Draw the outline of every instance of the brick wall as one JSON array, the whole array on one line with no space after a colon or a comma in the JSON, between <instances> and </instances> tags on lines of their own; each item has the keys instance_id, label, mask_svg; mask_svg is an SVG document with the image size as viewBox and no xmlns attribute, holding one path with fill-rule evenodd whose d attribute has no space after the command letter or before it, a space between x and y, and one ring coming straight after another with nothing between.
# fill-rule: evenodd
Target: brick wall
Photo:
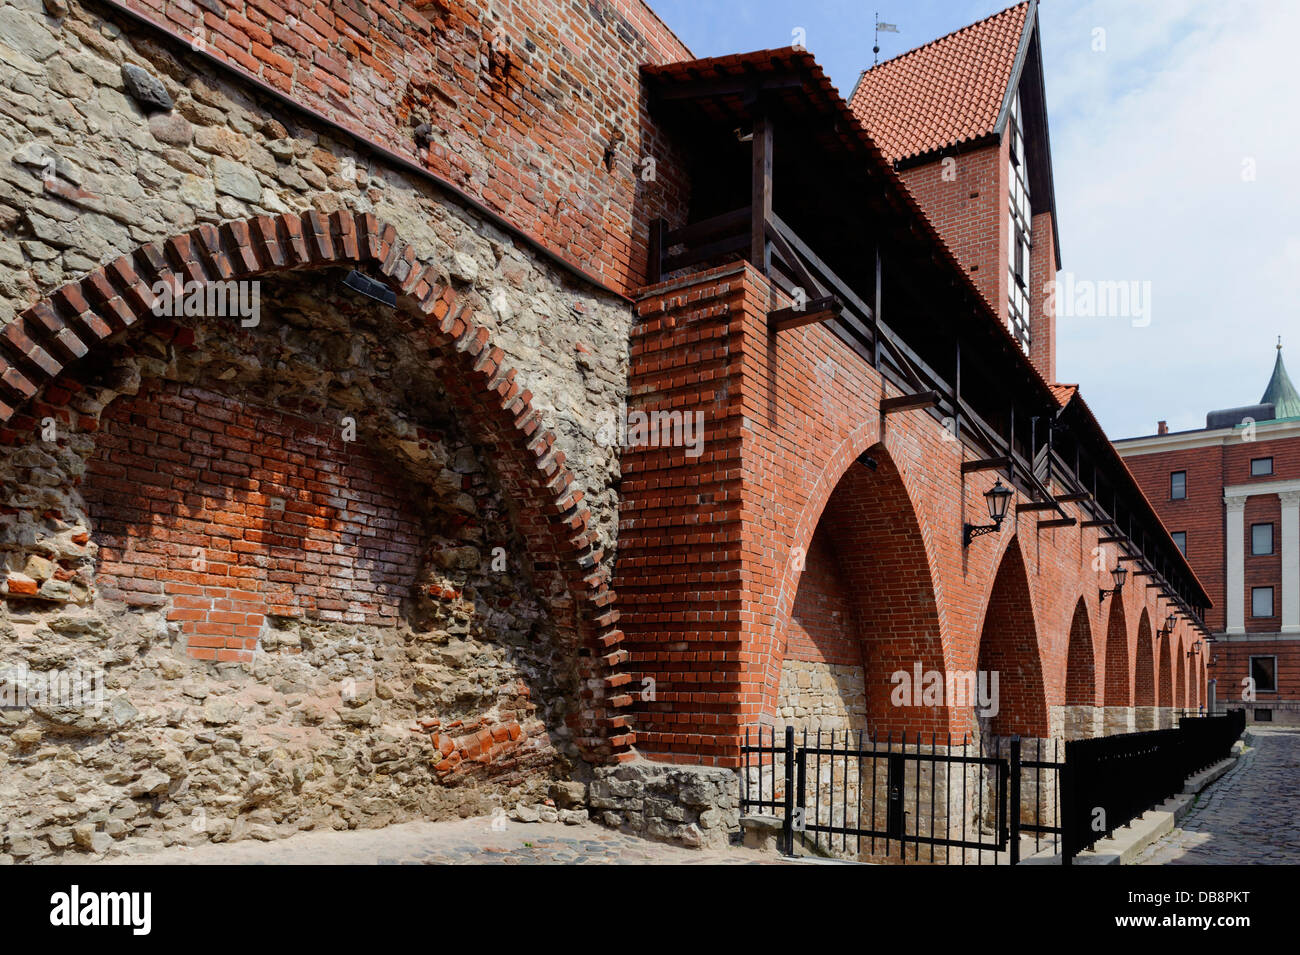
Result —
<instances>
[{"instance_id":1,"label":"brick wall","mask_svg":"<svg viewBox=\"0 0 1300 955\"><path fill-rule=\"evenodd\" d=\"M903 170L900 176L956 257L999 314L1005 316L1007 311L1007 242L1009 193L1006 178L1007 147L1003 144L994 144L951 157L953 163L946 163L943 159ZM951 170L951 178L945 178L945 170Z\"/></svg>"},{"instance_id":2,"label":"brick wall","mask_svg":"<svg viewBox=\"0 0 1300 955\"><path fill-rule=\"evenodd\" d=\"M621 290L642 284L647 221L660 215L682 222L686 185L666 140L649 120L639 82L639 65L691 59L690 52L640 0L483 4L446 0L388 3L377 0L228 0L219 4L194 4L184 0L125 0L128 6L325 116L432 170L477 198L565 258ZM655 180L642 181L640 161L650 155L658 160ZM425 122L433 128L427 145L417 142L414 130ZM604 155L613 141L614 155L608 167Z\"/></svg>"},{"instance_id":3,"label":"brick wall","mask_svg":"<svg viewBox=\"0 0 1300 955\"><path fill-rule=\"evenodd\" d=\"M801 583L803 560L824 521L859 611L868 705L892 672L919 664L950 672L977 669L985 627L992 642L1003 609L1022 620L1015 651L1005 653L1002 692L1022 730L1048 735L1046 710L1064 702L1070 627L1082 598L1094 633L1094 673L1116 671L1115 706L1131 706L1136 621L1168 613L1148 588L1134 586L1098 605L1097 588L1111 586L1110 571L1093 568L1099 531L1077 527L1040 531L1034 513L1012 514L1000 532L961 547L962 522L984 522L990 474L961 475L962 449L939 423L920 410L879 417L879 400L895 391L826 328L812 326L771 337L766 313L786 303L755 270L742 262L643 290L633 335L630 401L632 410L700 411L706 416L704 453L688 460L680 448L626 447L616 586L633 676L655 689L636 702L638 748L657 758L735 765L744 727L777 717L788 634ZM906 713L870 712L870 719L914 731L963 734L975 728L970 711ZM1016 600L991 606L995 578L1006 563L1008 579L1022 580ZM844 499L879 509L854 530L852 511L837 506L842 486ZM1114 603L1123 607L1113 637L1105 624ZM1189 628L1179 623L1173 641L1185 646ZM864 452L877 460L876 472L856 462ZM1021 662L1032 647L1034 663Z\"/></svg>"},{"instance_id":4,"label":"brick wall","mask_svg":"<svg viewBox=\"0 0 1300 955\"><path fill-rule=\"evenodd\" d=\"M137 606L169 606L168 620L179 622L190 655L200 659L251 660L267 614L389 626L397 623L400 601L408 595L420 562L421 530L399 477L388 464L363 447L342 442L339 430L190 387L155 382L136 396L119 400L104 413L84 492L100 550L99 583L101 596Z\"/></svg>"}]
</instances>

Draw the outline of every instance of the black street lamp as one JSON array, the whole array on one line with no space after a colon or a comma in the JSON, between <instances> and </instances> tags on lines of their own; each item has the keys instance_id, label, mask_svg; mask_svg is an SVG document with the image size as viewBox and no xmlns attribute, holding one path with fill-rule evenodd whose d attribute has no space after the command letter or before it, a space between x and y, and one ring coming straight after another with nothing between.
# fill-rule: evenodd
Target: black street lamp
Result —
<instances>
[{"instance_id":1,"label":"black street lamp","mask_svg":"<svg viewBox=\"0 0 1300 955\"><path fill-rule=\"evenodd\" d=\"M963 547L968 547L974 537L998 531L1006 515L1013 492L998 479L994 486L984 493L986 504L992 523L987 525L975 525L968 523L963 524Z\"/></svg>"},{"instance_id":2,"label":"black street lamp","mask_svg":"<svg viewBox=\"0 0 1300 955\"><path fill-rule=\"evenodd\" d=\"M1115 586L1111 589L1099 589L1099 603L1109 595L1116 595L1120 594L1126 579L1128 571L1122 564L1116 566L1112 573Z\"/></svg>"},{"instance_id":3,"label":"black street lamp","mask_svg":"<svg viewBox=\"0 0 1300 955\"><path fill-rule=\"evenodd\" d=\"M1164 628L1159 631L1159 635L1163 638L1167 637L1171 635L1177 619L1176 613L1170 612L1166 618Z\"/></svg>"}]
</instances>

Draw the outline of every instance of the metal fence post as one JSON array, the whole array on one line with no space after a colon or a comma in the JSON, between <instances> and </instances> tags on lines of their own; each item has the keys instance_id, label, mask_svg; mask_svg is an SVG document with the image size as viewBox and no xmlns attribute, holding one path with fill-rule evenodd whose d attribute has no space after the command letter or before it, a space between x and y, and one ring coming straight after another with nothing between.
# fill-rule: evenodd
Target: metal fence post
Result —
<instances>
[{"instance_id":1,"label":"metal fence post","mask_svg":"<svg viewBox=\"0 0 1300 955\"><path fill-rule=\"evenodd\" d=\"M1020 825L1021 781L1021 738L1017 735L1010 740L1010 774L1008 820L1009 820L1010 864L1018 864L1020 860Z\"/></svg>"},{"instance_id":2,"label":"metal fence post","mask_svg":"<svg viewBox=\"0 0 1300 955\"><path fill-rule=\"evenodd\" d=\"M793 825L795 777L794 742L794 729L793 725L786 725L785 730L785 782L784 805L783 839L787 855L793 855Z\"/></svg>"},{"instance_id":3,"label":"metal fence post","mask_svg":"<svg viewBox=\"0 0 1300 955\"><path fill-rule=\"evenodd\" d=\"M1061 840L1060 844L1062 860L1062 865L1072 865L1072 858L1075 852L1076 834L1074 829L1076 809L1076 798L1074 770L1075 766L1071 759L1072 742L1067 741L1065 748L1065 755L1062 767L1059 771L1060 795L1060 816Z\"/></svg>"}]
</instances>

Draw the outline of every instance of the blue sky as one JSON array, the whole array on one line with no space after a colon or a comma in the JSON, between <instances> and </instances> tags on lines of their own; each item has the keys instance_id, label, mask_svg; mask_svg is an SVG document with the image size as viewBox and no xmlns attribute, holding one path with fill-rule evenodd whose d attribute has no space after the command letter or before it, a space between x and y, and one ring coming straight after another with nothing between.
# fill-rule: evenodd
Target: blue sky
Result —
<instances>
[{"instance_id":1,"label":"blue sky","mask_svg":"<svg viewBox=\"0 0 1300 955\"><path fill-rule=\"evenodd\" d=\"M1300 109L1296 109L1294 36L1300 35L1300 5L1289 0L1141 0L1043 0L1040 10L1063 268L1079 281L1132 283L1150 306L1149 319L1062 316L1058 324L1058 380L1080 384L1087 401L1113 438L1152 433L1159 418L1176 430L1203 427L1206 411L1257 402L1272 370L1276 337L1282 334L1294 377L1300 373ZM698 57L789 45L795 28L845 97L871 60L873 14L898 25L900 34L880 34L882 60L1003 9L1007 0L886 0L866 4L835 0L650 0L652 6Z\"/></svg>"}]
</instances>

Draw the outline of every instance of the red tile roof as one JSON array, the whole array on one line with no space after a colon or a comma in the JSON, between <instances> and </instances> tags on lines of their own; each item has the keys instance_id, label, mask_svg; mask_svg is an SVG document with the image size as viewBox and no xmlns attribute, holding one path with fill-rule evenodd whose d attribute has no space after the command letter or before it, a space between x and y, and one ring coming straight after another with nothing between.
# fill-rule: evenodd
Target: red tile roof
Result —
<instances>
[{"instance_id":1,"label":"red tile roof","mask_svg":"<svg viewBox=\"0 0 1300 955\"><path fill-rule=\"evenodd\" d=\"M1068 403L1078 390L1078 384L1065 384L1056 383L1049 385L1053 395L1060 406L1063 407Z\"/></svg>"},{"instance_id":2,"label":"red tile roof","mask_svg":"<svg viewBox=\"0 0 1300 955\"><path fill-rule=\"evenodd\" d=\"M863 73L850 101L852 110L890 161L898 161L985 136L994 132L1016 60L1030 4L1024 2L880 64Z\"/></svg>"}]
</instances>

